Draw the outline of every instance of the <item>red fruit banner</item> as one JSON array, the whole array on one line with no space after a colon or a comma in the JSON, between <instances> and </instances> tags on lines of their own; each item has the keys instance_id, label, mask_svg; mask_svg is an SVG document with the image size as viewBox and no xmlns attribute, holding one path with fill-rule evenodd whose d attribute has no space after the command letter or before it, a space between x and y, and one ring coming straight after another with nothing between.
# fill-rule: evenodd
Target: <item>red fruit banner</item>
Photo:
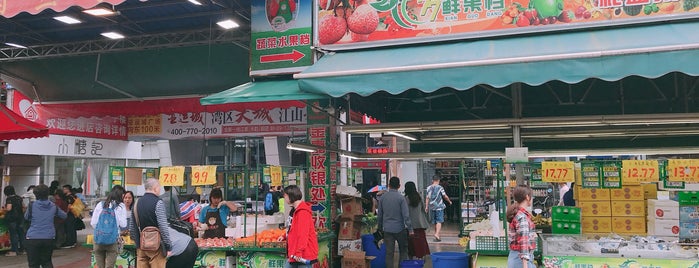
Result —
<instances>
[{"instance_id":1,"label":"red fruit banner","mask_svg":"<svg viewBox=\"0 0 699 268\"><path fill-rule=\"evenodd\" d=\"M699 17L699 0L375 0L317 0L317 25L316 45L326 49L335 50L459 39L549 31L567 29L606 26Z\"/></svg>"},{"instance_id":2,"label":"red fruit banner","mask_svg":"<svg viewBox=\"0 0 699 268\"><path fill-rule=\"evenodd\" d=\"M51 0L0 0L0 16L8 18L12 17L22 12L27 12L31 14L37 14L46 9L51 9L57 12L60 12L72 6L79 6L85 8L85 9L93 7L102 2L105 2L114 5L124 2L126 0Z\"/></svg>"}]
</instances>

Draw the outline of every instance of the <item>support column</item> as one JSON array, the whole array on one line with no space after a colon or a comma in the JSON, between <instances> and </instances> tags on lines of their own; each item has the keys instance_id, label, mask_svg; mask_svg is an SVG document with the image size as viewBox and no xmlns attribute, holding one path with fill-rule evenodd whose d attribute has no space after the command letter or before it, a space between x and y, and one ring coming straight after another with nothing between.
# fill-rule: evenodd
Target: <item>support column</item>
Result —
<instances>
[{"instance_id":1,"label":"support column","mask_svg":"<svg viewBox=\"0 0 699 268\"><path fill-rule=\"evenodd\" d=\"M511 88L512 88L512 110L514 119L518 119L522 118L522 108L521 87L521 83L514 83ZM523 143L521 137L521 126L512 126L513 136L513 147L522 147ZM520 185L524 184L524 166L521 164L515 164L516 178L516 184Z\"/></svg>"}]
</instances>

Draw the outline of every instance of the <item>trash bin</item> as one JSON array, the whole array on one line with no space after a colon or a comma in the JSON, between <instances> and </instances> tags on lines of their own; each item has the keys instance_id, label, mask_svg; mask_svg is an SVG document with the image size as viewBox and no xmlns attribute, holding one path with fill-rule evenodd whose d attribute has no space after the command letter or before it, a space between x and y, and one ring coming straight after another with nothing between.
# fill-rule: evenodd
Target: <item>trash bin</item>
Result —
<instances>
[{"instance_id":1,"label":"trash bin","mask_svg":"<svg viewBox=\"0 0 699 268\"><path fill-rule=\"evenodd\" d=\"M385 244L381 244L381 248L378 250L374 243L374 238L372 234L366 234L361 237L362 241L362 245L367 257L368 256L375 256L376 258L371 261L371 267L386 267L385 259L386 255L386 251Z\"/></svg>"},{"instance_id":2,"label":"trash bin","mask_svg":"<svg viewBox=\"0 0 699 268\"><path fill-rule=\"evenodd\" d=\"M432 266L434 268L446 268L463 267L470 268L470 257L468 254L460 252L437 252L431 254Z\"/></svg>"},{"instance_id":3,"label":"trash bin","mask_svg":"<svg viewBox=\"0 0 699 268\"><path fill-rule=\"evenodd\" d=\"M423 268L424 264L424 260L405 260L400 263L400 268Z\"/></svg>"}]
</instances>

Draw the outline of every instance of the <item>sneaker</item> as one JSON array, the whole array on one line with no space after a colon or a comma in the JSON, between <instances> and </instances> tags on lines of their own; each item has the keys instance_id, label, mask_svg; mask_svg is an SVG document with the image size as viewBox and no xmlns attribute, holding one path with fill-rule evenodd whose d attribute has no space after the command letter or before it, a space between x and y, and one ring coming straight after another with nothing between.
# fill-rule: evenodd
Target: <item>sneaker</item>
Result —
<instances>
[{"instance_id":1,"label":"sneaker","mask_svg":"<svg viewBox=\"0 0 699 268\"><path fill-rule=\"evenodd\" d=\"M4 255L7 257L10 257L17 256L17 253L12 251L8 252Z\"/></svg>"},{"instance_id":2,"label":"sneaker","mask_svg":"<svg viewBox=\"0 0 699 268\"><path fill-rule=\"evenodd\" d=\"M77 245L74 244L70 244L72 245L64 245L59 248L65 249L72 248L73 248Z\"/></svg>"}]
</instances>

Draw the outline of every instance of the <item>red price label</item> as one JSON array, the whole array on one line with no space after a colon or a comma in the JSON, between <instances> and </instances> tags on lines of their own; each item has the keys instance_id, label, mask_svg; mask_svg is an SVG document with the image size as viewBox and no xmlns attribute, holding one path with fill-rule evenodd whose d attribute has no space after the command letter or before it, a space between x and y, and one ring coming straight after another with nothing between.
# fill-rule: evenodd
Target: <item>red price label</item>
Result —
<instances>
[{"instance_id":1,"label":"red price label","mask_svg":"<svg viewBox=\"0 0 699 268\"><path fill-rule=\"evenodd\" d=\"M656 160L622 160L622 182L655 182L659 180L658 163Z\"/></svg>"},{"instance_id":2,"label":"red price label","mask_svg":"<svg viewBox=\"0 0 699 268\"><path fill-rule=\"evenodd\" d=\"M216 166L192 166L191 185L211 185L216 184Z\"/></svg>"},{"instance_id":3,"label":"red price label","mask_svg":"<svg viewBox=\"0 0 699 268\"><path fill-rule=\"evenodd\" d=\"M172 167L160 167L159 178L160 184L163 186L180 186L184 185L184 166L176 166Z\"/></svg>"},{"instance_id":4,"label":"red price label","mask_svg":"<svg viewBox=\"0 0 699 268\"><path fill-rule=\"evenodd\" d=\"M555 161L553 162L542 162L542 170L541 168L542 176L542 181L547 182L575 182L574 171L574 163L569 161Z\"/></svg>"},{"instance_id":5,"label":"red price label","mask_svg":"<svg viewBox=\"0 0 699 268\"><path fill-rule=\"evenodd\" d=\"M699 160L693 159L670 159L667 166L668 178L669 181L699 182Z\"/></svg>"}]
</instances>

